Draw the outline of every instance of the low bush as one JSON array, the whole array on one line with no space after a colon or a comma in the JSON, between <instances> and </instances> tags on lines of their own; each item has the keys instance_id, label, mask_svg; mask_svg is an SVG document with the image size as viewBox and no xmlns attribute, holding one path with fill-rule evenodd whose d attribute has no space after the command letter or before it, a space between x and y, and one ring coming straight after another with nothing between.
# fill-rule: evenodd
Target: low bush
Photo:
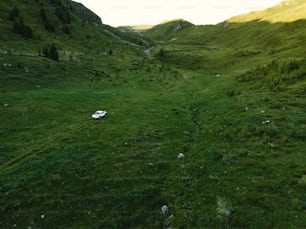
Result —
<instances>
[{"instance_id":1,"label":"low bush","mask_svg":"<svg viewBox=\"0 0 306 229\"><path fill-rule=\"evenodd\" d=\"M42 54L43 56L53 60L58 61L59 59L59 54L57 50L57 48L53 43L52 45L48 45L43 48Z\"/></svg>"}]
</instances>

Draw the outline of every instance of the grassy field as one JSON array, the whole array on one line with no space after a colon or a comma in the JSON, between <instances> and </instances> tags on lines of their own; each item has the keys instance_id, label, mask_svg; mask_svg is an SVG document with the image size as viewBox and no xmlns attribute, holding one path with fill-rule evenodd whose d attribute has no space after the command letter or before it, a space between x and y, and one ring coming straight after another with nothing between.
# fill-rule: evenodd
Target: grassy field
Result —
<instances>
[{"instance_id":1,"label":"grassy field","mask_svg":"<svg viewBox=\"0 0 306 229\"><path fill-rule=\"evenodd\" d=\"M269 228L273 227L282 228L293 226L297 228L305 226L305 106L305 97L292 94L259 90L242 92L243 87L233 90L231 79L184 70L183 77L167 88L158 86L126 86L68 89L43 89L20 92L8 92L1 95L1 173L1 220L3 228L16 224L20 227L53 228L55 224L63 228L93 228L140 227L158 228L163 227L198 227ZM99 121L90 120L90 114L97 109L105 109L110 113L106 119ZM166 203L170 209L167 215L161 214L161 208ZM186 156L181 159L176 158L180 152Z\"/></svg>"},{"instance_id":2,"label":"grassy field","mask_svg":"<svg viewBox=\"0 0 306 229\"><path fill-rule=\"evenodd\" d=\"M0 28L7 32L0 37L0 228L306 228L306 153L306 115L306 80L305 48L301 44L305 39L304 21L289 23L250 22L221 24L214 26L191 26L171 33L173 25L160 26L146 33L149 38L128 32L123 32L107 26L96 28L90 25L83 25L78 19L74 19L70 41L66 39L67 35L59 31L51 36L36 23L30 23L43 38L44 42L37 37L27 40L8 32L12 24L1 24ZM40 48L54 41L60 52L60 61L54 61L37 55ZM90 118L93 111L107 109L108 115L105 119L97 121ZM154 58L149 60L143 51L150 46ZM161 207L168 205L168 212L162 213ZM276 44L277 34L284 38ZM15 2L0 5L12 7ZM4 11L0 11L0 16L4 18ZM245 35L236 37L238 32Z\"/></svg>"}]
</instances>

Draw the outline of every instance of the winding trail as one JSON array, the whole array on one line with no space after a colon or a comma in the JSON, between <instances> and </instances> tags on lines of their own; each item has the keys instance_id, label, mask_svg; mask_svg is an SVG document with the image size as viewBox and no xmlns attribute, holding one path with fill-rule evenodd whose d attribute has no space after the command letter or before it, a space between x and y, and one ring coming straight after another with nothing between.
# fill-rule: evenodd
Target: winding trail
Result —
<instances>
[{"instance_id":1,"label":"winding trail","mask_svg":"<svg viewBox=\"0 0 306 229\"><path fill-rule=\"evenodd\" d=\"M140 48L141 46L137 44L124 40L120 37L106 29L105 28L104 32L110 35L120 41L125 44L128 44L132 46Z\"/></svg>"},{"instance_id":2,"label":"winding trail","mask_svg":"<svg viewBox=\"0 0 306 229\"><path fill-rule=\"evenodd\" d=\"M123 40L123 39L110 31L106 29L104 29L104 32L110 35L118 40L123 43L126 44L130 45L137 48L143 48L143 46L136 44L132 42L126 41L128 40ZM155 47L153 46L145 50L142 51L147 55L147 56L149 59L153 59L153 56L151 50Z\"/></svg>"},{"instance_id":3,"label":"winding trail","mask_svg":"<svg viewBox=\"0 0 306 229\"><path fill-rule=\"evenodd\" d=\"M144 50L145 55L146 54L149 59L153 59L153 56L151 51L154 47L155 46L151 47L148 49Z\"/></svg>"}]
</instances>

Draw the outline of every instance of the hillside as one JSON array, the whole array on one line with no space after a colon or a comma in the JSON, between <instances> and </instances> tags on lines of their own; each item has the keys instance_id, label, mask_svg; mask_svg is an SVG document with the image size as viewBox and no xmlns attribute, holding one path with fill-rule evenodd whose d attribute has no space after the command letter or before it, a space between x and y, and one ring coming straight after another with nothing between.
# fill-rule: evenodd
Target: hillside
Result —
<instances>
[{"instance_id":1,"label":"hillside","mask_svg":"<svg viewBox=\"0 0 306 229\"><path fill-rule=\"evenodd\" d=\"M306 108L306 75L305 46L306 28L302 1L292 0L263 11L233 18L216 25L196 26L181 20L164 23L143 31L135 31L130 27L116 28L99 23L99 18L81 5L67 0L14 0L0 2L0 224L0 228L209 228L305 228L306 224L306 168ZM105 110L109 113L103 120L93 120L90 115L97 110ZM290 15L293 9L296 16L277 21L277 15Z\"/></svg>"},{"instance_id":2,"label":"hillside","mask_svg":"<svg viewBox=\"0 0 306 229\"><path fill-rule=\"evenodd\" d=\"M94 24L94 25L98 26L102 24L102 21L100 17L98 16L93 12L85 7L85 6L80 3L68 0L66 2L68 6L69 7L70 7L72 12L79 16L83 21Z\"/></svg>"},{"instance_id":3,"label":"hillside","mask_svg":"<svg viewBox=\"0 0 306 229\"><path fill-rule=\"evenodd\" d=\"M1 90L10 90L10 88L18 88L19 84L21 89L33 89L38 85L45 87L81 85L79 83L92 84L91 81L103 81L106 76L108 82L111 82L112 75L114 76L119 72L130 68L131 64L140 61L146 57L142 50L146 48L143 38L136 34L127 34L106 25L99 24L96 17L92 16L95 19L88 19L88 13L84 13L84 18L80 12L90 12L85 10L76 10L75 4L68 1L31 1L17 1L1 2L0 5L1 10L0 15L1 20L0 29L1 29L0 40L1 63L14 66L13 68L9 68L3 65L0 68L2 74L0 86ZM52 46L56 49L59 61L53 61L51 56L44 52L49 50ZM75 77L74 73L82 73L85 77ZM62 77L54 77L54 72ZM73 6L71 10L70 3ZM41 76L42 71L44 76Z\"/></svg>"},{"instance_id":4,"label":"hillside","mask_svg":"<svg viewBox=\"0 0 306 229\"><path fill-rule=\"evenodd\" d=\"M292 1L286 1L269 9L235 17L215 25L191 26L177 33L171 33L163 39L159 39L165 43L157 45L154 49L156 56L162 48L168 53L168 61L171 61L177 65L185 64L192 68L196 68L195 64L190 64L187 59L196 60L196 64L200 69L211 61L215 63L220 63L224 61L242 63L243 66L247 66L244 62L250 59L259 61L262 60L266 61L264 57L268 56L272 59L285 58L304 58L305 49L304 46L296 45L306 43L306 32L305 27L306 23L305 14L305 3L302 1ZM147 34L150 38L152 31L159 31L162 35L164 30L158 30L158 25L149 30ZM273 23L272 17L279 21ZM220 60L212 60L218 58L220 53Z\"/></svg>"},{"instance_id":5,"label":"hillside","mask_svg":"<svg viewBox=\"0 0 306 229\"><path fill-rule=\"evenodd\" d=\"M180 19L181 20L176 20L166 21L155 26L144 31L144 34L149 37L156 40L161 40L166 38L170 36L174 36L179 32L185 29L193 26L193 24L187 21Z\"/></svg>"},{"instance_id":6,"label":"hillside","mask_svg":"<svg viewBox=\"0 0 306 229\"><path fill-rule=\"evenodd\" d=\"M305 19L306 11L306 2L303 0L286 0L281 3L275 6L265 10L261 11L254 12L244 15L237 16L230 19L228 21L232 23L239 23L257 20L260 21L267 21L271 23L288 22L293 22L298 20Z\"/></svg>"}]
</instances>

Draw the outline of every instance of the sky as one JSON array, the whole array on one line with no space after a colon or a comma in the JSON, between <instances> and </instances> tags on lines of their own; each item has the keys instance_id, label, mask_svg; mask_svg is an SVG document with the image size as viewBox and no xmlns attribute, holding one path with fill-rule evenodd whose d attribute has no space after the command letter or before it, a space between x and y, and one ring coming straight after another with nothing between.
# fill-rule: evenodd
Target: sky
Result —
<instances>
[{"instance_id":1,"label":"sky","mask_svg":"<svg viewBox=\"0 0 306 229\"><path fill-rule=\"evenodd\" d=\"M283 1L281 0L74 0L80 2L95 13L102 18L102 22L115 27L123 25L155 25L167 20L178 19L184 19L198 25L203 24L216 24L234 16L271 7Z\"/></svg>"}]
</instances>

